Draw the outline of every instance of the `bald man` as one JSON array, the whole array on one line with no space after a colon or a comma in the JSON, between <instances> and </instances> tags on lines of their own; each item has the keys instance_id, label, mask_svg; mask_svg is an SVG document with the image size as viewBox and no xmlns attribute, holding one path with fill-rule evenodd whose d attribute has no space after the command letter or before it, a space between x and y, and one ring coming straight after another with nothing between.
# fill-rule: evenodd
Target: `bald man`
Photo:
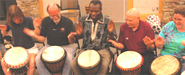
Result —
<instances>
[{"instance_id":1,"label":"bald man","mask_svg":"<svg viewBox=\"0 0 185 75\"><path fill-rule=\"evenodd\" d=\"M71 63L73 56L74 58L75 51L74 47L70 44L67 37L69 33L73 31L74 32L73 22L69 19L65 17L60 14L60 9L59 5L55 3L52 3L48 5L47 9L49 16L44 18L42 21L41 26L41 31L40 35L35 34L32 30L26 29L23 31L27 34L35 39L40 42L44 42L47 37L47 45L41 49L39 53L37 54L36 59L36 64L38 71L40 75L49 75L51 74L46 68L41 60L41 55L44 49L45 50L47 47L52 46L60 46L64 48L67 54L67 55L62 74L65 75L71 75L72 69L71 71L70 64ZM61 74L60 72L59 74Z\"/></svg>"},{"instance_id":2,"label":"bald man","mask_svg":"<svg viewBox=\"0 0 185 75\"><path fill-rule=\"evenodd\" d=\"M143 56L144 60L144 62L142 68L141 74L145 74L147 75L151 72L149 72L149 68L151 63L154 59L154 55L153 51L155 47L154 45L154 41L151 39L154 39L154 34L152 29L150 25L147 23L141 20L140 19L140 15L138 10L134 8L133 8L129 10L128 10L126 14L126 23L124 23L124 24L120 26L120 32L118 42L111 40L108 41L110 42L116 47L122 50L122 52L131 50L134 51L138 52Z\"/></svg>"}]
</instances>

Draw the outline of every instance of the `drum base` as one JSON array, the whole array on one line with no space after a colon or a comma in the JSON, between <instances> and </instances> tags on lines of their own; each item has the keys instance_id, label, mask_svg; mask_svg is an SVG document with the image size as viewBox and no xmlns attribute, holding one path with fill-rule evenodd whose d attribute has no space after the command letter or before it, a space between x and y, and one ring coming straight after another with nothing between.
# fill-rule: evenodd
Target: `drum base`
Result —
<instances>
[{"instance_id":1,"label":"drum base","mask_svg":"<svg viewBox=\"0 0 185 75\"><path fill-rule=\"evenodd\" d=\"M124 75L140 75L141 69L142 68L137 68L139 69L136 69L132 71L121 71L121 74Z\"/></svg>"},{"instance_id":2,"label":"drum base","mask_svg":"<svg viewBox=\"0 0 185 75\"><path fill-rule=\"evenodd\" d=\"M41 59L43 62L45 66L49 71L49 72L53 74L56 73L62 73L62 72L65 62L67 54L65 52L65 55L63 59L57 62L51 62L53 63L49 62L45 62L41 57Z\"/></svg>"},{"instance_id":3,"label":"drum base","mask_svg":"<svg viewBox=\"0 0 185 75\"><path fill-rule=\"evenodd\" d=\"M27 66L25 66L23 67L18 69L14 69L10 68L11 72L16 75L19 74L25 74L26 73L28 69Z\"/></svg>"}]
</instances>

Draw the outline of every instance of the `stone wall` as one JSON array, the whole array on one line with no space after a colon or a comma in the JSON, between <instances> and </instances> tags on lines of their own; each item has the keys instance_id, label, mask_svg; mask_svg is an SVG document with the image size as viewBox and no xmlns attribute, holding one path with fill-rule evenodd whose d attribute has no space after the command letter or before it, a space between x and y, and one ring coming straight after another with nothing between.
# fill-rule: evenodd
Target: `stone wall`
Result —
<instances>
[{"instance_id":1,"label":"stone wall","mask_svg":"<svg viewBox=\"0 0 185 75\"><path fill-rule=\"evenodd\" d=\"M173 13L174 9L179 6L185 6L185 0L163 0L163 12L162 25L166 24L167 23L170 21L172 21Z\"/></svg>"},{"instance_id":2,"label":"stone wall","mask_svg":"<svg viewBox=\"0 0 185 75\"><path fill-rule=\"evenodd\" d=\"M17 1L17 5L20 7L23 12L24 12L25 16L29 16L33 18L38 17L40 17L39 10L38 0L15 0Z\"/></svg>"}]
</instances>

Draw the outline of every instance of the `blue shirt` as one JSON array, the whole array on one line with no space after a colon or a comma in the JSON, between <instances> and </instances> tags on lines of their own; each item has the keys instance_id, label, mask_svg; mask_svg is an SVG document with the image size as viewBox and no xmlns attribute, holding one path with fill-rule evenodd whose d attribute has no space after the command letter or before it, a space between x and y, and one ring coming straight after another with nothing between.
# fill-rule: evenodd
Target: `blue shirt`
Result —
<instances>
[{"instance_id":1,"label":"blue shirt","mask_svg":"<svg viewBox=\"0 0 185 75\"><path fill-rule=\"evenodd\" d=\"M160 55L170 55L174 56L178 58L182 58L185 54L185 46L184 46L181 44L184 39L185 41L185 32L179 32L176 27L174 22L172 21L168 23L164 26L159 34L159 36L163 37L164 38L165 38L164 48L162 49L160 53L162 54Z\"/></svg>"}]
</instances>

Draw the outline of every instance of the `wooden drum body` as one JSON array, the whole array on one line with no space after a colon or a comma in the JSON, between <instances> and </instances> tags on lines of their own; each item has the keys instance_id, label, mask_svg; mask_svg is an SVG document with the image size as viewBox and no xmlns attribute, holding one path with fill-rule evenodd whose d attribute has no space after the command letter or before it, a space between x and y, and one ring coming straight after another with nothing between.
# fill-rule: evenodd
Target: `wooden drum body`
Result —
<instances>
[{"instance_id":1,"label":"wooden drum body","mask_svg":"<svg viewBox=\"0 0 185 75\"><path fill-rule=\"evenodd\" d=\"M28 69L27 70L29 60L29 56L28 52L25 48L21 47L14 47L12 48L7 51L6 52L4 56L4 61L7 66L8 66L12 73L17 74L21 74L26 73Z\"/></svg>"},{"instance_id":2,"label":"wooden drum body","mask_svg":"<svg viewBox=\"0 0 185 75\"><path fill-rule=\"evenodd\" d=\"M47 48L43 51L43 52L41 56L41 59L48 70L52 73L58 73L62 72L66 57L66 53L64 49L62 47L58 46L51 46Z\"/></svg>"},{"instance_id":3,"label":"wooden drum body","mask_svg":"<svg viewBox=\"0 0 185 75\"><path fill-rule=\"evenodd\" d=\"M101 58L98 52L94 50L85 50L87 51L83 51L82 54L81 52L77 59L77 63L79 67L83 70L84 73L89 74L96 74L97 73L101 63Z\"/></svg>"},{"instance_id":4,"label":"wooden drum body","mask_svg":"<svg viewBox=\"0 0 185 75\"><path fill-rule=\"evenodd\" d=\"M116 61L116 65L119 69L121 71L122 75L140 75L141 69L141 67L143 63L143 57L138 53L134 51L126 51L122 53L117 57Z\"/></svg>"},{"instance_id":5,"label":"wooden drum body","mask_svg":"<svg viewBox=\"0 0 185 75\"><path fill-rule=\"evenodd\" d=\"M175 75L177 72L178 74L178 72L180 68L180 63L177 58L176 58L173 56L167 55L163 55L165 56L161 56L157 58L152 62L151 67L151 72L156 75L165 75L163 74L168 75Z\"/></svg>"}]
</instances>

